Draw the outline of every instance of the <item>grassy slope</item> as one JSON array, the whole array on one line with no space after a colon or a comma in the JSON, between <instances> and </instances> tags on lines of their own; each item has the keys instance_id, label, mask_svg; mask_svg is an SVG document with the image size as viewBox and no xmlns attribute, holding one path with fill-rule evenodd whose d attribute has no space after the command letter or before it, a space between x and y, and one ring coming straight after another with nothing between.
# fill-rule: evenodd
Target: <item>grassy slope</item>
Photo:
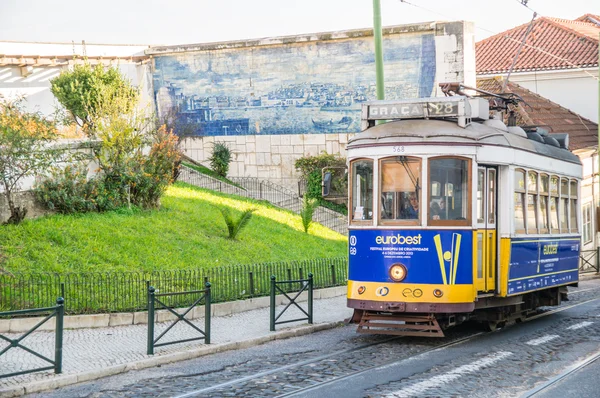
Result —
<instances>
[{"instance_id":1,"label":"grassy slope","mask_svg":"<svg viewBox=\"0 0 600 398\"><path fill-rule=\"evenodd\" d=\"M303 232L299 216L276 208L266 203L217 193L179 183L169 188L162 200L162 209L157 211L123 210L109 213L66 216L59 215L26 221L19 226L0 226L0 242L2 267L11 272L61 272L158 270L217 266L229 264L244 264L346 256L347 238L314 223L308 235ZM227 239L227 228L215 204L229 206L235 209L258 208L251 221L235 241Z\"/></svg>"}]
</instances>

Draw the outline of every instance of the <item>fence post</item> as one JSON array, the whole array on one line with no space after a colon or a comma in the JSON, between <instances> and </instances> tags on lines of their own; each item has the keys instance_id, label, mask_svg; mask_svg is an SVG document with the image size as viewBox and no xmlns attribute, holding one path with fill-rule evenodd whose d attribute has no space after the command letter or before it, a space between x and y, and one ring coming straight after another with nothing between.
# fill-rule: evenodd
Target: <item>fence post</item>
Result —
<instances>
[{"instance_id":1,"label":"fence post","mask_svg":"<svg viewBox=\"0 0 600 398\"><path fill-rule=\"evenodd\" d=\"M249 273L249 286L250 296L253 297L254 295L254 286L253 273L251 270Z\"/></svg>"},{"instance_id":2,"label":"fence post","mask_svg":"<svg viewBox=\"0 0 600 398\"><path fill-rule=\"evenodd\" d=\"M273 274L270 278L271 282L270 297L270 331L275 331L275 302L276 302L275 298L275 294L276 278Z\"/></svg>"},{"instance_id":3,"label":"fence post","mask_svg":"<svg viewBox=\"0 0 600 398\"><path fill-rule=\"evenodd\" d=\"M57 308L56 311L55 346L55 373L58 374L62 373L62 360L63 340L64 318L64 301L65 301L63 297L58 297L56 301Z\"/></svg>"},{"instance_id":4,"label":"fence post","mask_svg":"<svg viewBox=\"0 0 600 398\"><path fill-rule=\"evenodd\" d=\"M313 274L309 272L308 277L308 285L309 283L308 290L308 322L309 324L313 324Z\"/></svg>"},{"instance_id":5,"label":"fence post","mask_svg":"<svg viewBox=\"0 0 600 398\"><path fill-rule=\"evenodd\" d=\"M332 283L332 286L336 286L337 285L336 276L335 264L331 264Z\"/></svg>"},{"instance_id":6,"label":"fence post","mask_svg":"<svg viewBox=\"0 0 600 398\"><path fill-rule=\"evenodd\" d=\"M155 287L149 286L147 291L148 307L148 329L147 352L148 355L154 355L154 301ZM149 282L146 283L149 285Z\"/></svg>"},{"instance_id":7,"label":"fence post","mask_svg":"<svg viewBox=\"0 0 600 398\"><path fill-rule=\"evenodd\" d=\"M205 344L210 344L211 338L210 340L211 332L211 284L208 282L206 282L205 287L206 287L205 300Z\"/></svg>"},{"instance_id":8,"label":"fence post","mask_svg":"<svg viewBox=\"0 0 600 398\"><path fill-rule=\"evenodd\" d=\"M262 189L263 185L262 180L259 184L259 198L262 199Z\"/></svg>"},{"instance_id":9,"label":"fence post","mask_svg":"<svg viewBox=\"0 0 600 398\"><path fill-rule=\"evenodd\" d=\"M596 250L597 250L596 257L596 272L599 273L600 273L600 246L598 246Z\"/></svg>"}]
</instances>

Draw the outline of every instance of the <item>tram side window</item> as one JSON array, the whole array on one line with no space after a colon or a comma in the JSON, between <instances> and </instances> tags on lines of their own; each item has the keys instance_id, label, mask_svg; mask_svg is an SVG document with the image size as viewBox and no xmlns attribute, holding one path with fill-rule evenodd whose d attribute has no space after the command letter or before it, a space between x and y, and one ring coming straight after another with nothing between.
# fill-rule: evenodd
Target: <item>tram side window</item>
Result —
<instances>
[{"instance_id":1,"label":"tram side window","mask_svg":"<svg viewBox=\"0 0 600 398\"><path fill-rule=\"evenodd\" d=\"M550 179L550 197L549 201L550 219L550 232L555 233L559 232L559 222L558 224L559 216L559 205L558 207L559 199L559 178L556 176L552 176Z\"/></svg>"},{"instance_id":2,"label":"tram side window","mask_svg":"<svg viewBox=\"0 0 600 398\"><path fill-rule=\"evenodd\" d=\"M515 231L523 233L525 232L525 206L524 208L525 200L525 172L522 170L516 170L515 173L514 201L515 209L514 213Z\"/></svg>"},{"instance_id":3,"label":"tram side window","mask_svg":"<svg viewBox=\"0 0 600 398\"><path fill-rule=\"evenodd\" d=\"M540 233L548 233L548 212L549 190L549 176L544 174L540 174L539 205L539 214L538 218L539 222Z\"/></svg>"},{"instance_id":4,"label":"tram side window","mask_svg":"<svg viewBox=\"0 0 600 398\"><path fill-rule=\"evenodd\" d=\"M419 212L421 200L419 189L419 184L421 172L421 160L417 158L405 157L395 157L381 160L381 195L380 218L383 220L406 221L419 219Z\"/></svg>"},{"instance_id":5,"label":"tram side window","mask_svg":"<svg viewBox=\"0 0 600 398\"><path fill-rule=\"evenodd\" d=\"M563 178L560 182L560 196L559 211L560 229L561 233L569 233L568 223L569 219L568 215L569 201L569 191L568 180Z\"/></svg>"},{"instance_id":6,"label":"tram side window","mask_svg":"<svg viewBox=\"0 0 600 398\"><path fill-rule=\"evenodd\" d=\"M578 233L577 216L577 181L570 181L570 233Z\"/></svg>"},{"instance_id":7,"label":"tram side window","mask_svg":"<svg viewBox=\"0 0 600 398\"><path fill-rule=\"evenodd\" d=\"M429 204L430 208L429 215L429 220L434 224L439 220L461 220L464 222L454 223L462 225L470 219L470 204L471 198L469 181L470 165L470 160L455 158L436 158L429 161Z\"/></svg>"},{"instance_id":8,"label":"tram side window","mask_svg":"<svg viewBox=\"0 0 600 398\"><path fill-rule=\"evenodd\" d=\"M372 220L373 214L373 160L358 160L351 163L351 185L352 207L352 215L351 217L353 222L365 220Z\"/></svg>"},{"instance_id":9,"label":"tram side window","mask_svg":"<svg viewBox=\"0 0 600 398\"><path fill-rule=\"evenodd\" d=\"M537 229L538 222L537 218L538 196L538 176L536 172L530 171L527 174L527 211L526 215L527 229L527 233L534 234L538 232Z\"/></svg>"}]
</instances>

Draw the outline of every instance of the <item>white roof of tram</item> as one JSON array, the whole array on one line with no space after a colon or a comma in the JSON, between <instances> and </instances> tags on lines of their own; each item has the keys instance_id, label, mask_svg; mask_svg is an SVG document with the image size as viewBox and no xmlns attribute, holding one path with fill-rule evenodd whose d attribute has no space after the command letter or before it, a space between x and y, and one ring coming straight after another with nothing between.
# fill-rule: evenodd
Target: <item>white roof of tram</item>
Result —
<instances>
[{"instance_id":1,"label":"white roof of tram","mask_svg":"<svg viewBox=\"0 0 600 398\"><path fill-rule=\"evenodd\" d=\"M526 151L576 164L581 164L579 158L568 150L530 139L523 136L477 122L473 122L464 127L460 127L456 120L440 119L407 119L405 120L392 121L374 126L355 135L348 143L347 149L350 151L355 148L370 146L391 145L431 145L436 144L442 146L496 146ZM489 122L497 122L503 125L500 121L494 120Z\"/></svg>"}]
</instances>

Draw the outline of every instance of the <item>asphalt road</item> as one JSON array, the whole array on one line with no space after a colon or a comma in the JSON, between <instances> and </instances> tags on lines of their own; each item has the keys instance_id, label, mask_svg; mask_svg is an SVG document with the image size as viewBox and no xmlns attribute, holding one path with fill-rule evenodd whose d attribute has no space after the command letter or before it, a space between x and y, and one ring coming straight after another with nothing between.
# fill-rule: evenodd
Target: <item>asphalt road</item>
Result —
<instances>
[{"instance_id":1,"label":"asphalt road","mask_svg":"<svg viewBox=\"0 0 600 398\"><path fill-rule=\"evenodd\" d=\"M570 290L570 300L557 308L547 309L539 316L524 323L511 325L491 333L482 332L476 325L468 324L453 329L442 339L395 338L388 336L367 336L355 334L355 326L346 326L292 339L272 342L261 346L204 357L157 368L133 372L44 393L43 397L137 397L141 396L198 397L415 397L595 397L600 396L600 360L575 368L600 352L600 279L582 281L579 288Z\"/></svg>"}]
</instances>

